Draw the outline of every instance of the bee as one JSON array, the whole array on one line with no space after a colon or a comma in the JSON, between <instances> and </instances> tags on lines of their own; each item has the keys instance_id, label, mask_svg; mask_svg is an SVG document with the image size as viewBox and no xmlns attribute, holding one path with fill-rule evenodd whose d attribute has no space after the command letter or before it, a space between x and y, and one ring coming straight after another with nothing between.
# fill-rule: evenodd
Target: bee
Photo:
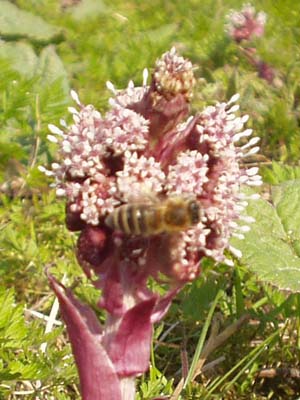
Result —
<instances>
[{"instance_id":1,"label":"bee","mask_svg":"<svg viewBox=\"0 0 300 400\"><path fill-rule=\"evenodd\" d=\"M172 233L182 231L196 224L200 221L200 204L193 198L185 198L179 197L171 197L159 203L130 203L122 205L117 208L110 214L106 217L105 221L106 225L114 230L123 232L127 235L135 235L148 236L163 233Z\"/></svg>"}]
</instances>

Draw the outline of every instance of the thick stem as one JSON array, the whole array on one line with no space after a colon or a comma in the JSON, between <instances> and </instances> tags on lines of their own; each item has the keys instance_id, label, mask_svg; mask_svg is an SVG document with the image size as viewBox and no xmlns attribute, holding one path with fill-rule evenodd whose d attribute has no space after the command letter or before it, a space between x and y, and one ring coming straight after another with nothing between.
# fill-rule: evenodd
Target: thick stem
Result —
<instances>
[{"instance_id":1,"label":"thick stem","mask_svg":"<svg viewBox=\"0 0 300 400\"><path fill-rule=\"evenodd\" d=\"M122 400L134 400L135 398L135 381L134 377L128 377L120 380L120 384L121 390Z\"/></svg>"}]
</instances>

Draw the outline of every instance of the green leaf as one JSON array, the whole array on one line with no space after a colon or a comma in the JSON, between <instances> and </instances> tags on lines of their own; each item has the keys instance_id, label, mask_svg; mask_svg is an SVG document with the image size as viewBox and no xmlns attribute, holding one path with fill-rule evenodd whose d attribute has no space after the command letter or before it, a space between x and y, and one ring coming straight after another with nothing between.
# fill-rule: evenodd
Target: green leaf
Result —
<instances>
[{"instance_id":1,"label":"green leaf","mask_svg":"<svg viewBox=\"0 0 300 400\"><path fill-rule=\"evenodd\" d=\"M257 275L258 279L271 284L282 290L288 290L294 292L300 292L300 246L299 242L300 236L300 180L295 180L286 182L273 188L271 195L272 204L262 199L249 201L249 205L247 209L247 214L254 217L256 222L251 225L251 230L245 235L245 240L232 239L232 245L242 251L242 256L241 261L250 267Z\"/></svg>"},{"instance_id":2,"label":"green leaf","mask_svg":"<svg viewBox=\"0 0 300 400\"><path fill-rule=\"evenodd\" d=\"M37 75L41 76L41 84L45 84L52 85L55 81L59 80L63 91L66 95L69 91L69 86L67 73L65 69L62 61L55 51L55 46L50 45L45 48L41 52L39 60L36 71Z\"/></svg>"},{"instance_id":3,"label":"green leaf","mask_svg":"<svg viewBox=\"0 0 300 400\"><path fill-rule=\"evenodd\" d=\"M174 34L177 30L178 29L178 25L174 23L170 23L172 24L165 24L155 29L149 30L147 32L147 36L150 41L151 42L156 44L156 46L168 41Z\"/></svg>"},{"instance_id":4,"label":"green leaf","mask_svg":"<svg viewBox=\"0 0 300 400\"><path fill-rule=\"evenodd\" d=\"M296 180L292 181L288 181L280 185L273 188L272 195L274 204L277 210L277 212L282 221L284 228L287 233L289 240L293 243L293 247L296 252L298 257L300 257L300 253L299 249L300 245L300 229L299 231L300 223L300 180Z\"/></svg>"},{"instance_id":5,"label":"green leaf","mask_svg":"<svg viewBox=\"0 0 300 400\"><path fill-rule=\"evenodd\" d=\"M57 38L62 34L60 29L49 24L40 17L34 15L29 12L20 9L10 2L9 1L1 0L0 3L0 18L1 22L0 27L0 33L2 37L6 39L27 38L37 42L48 42Z\"/></svg>"},{"instance_id":6,"label":"green leaf","mask_svg":"<svg viewBox=\"0 0 300 400\"><path fill-rule=\"evenodd\" d=\"M186 318L194 319L194 321L198 321L204 318L219 289L224 286L224 279L220 279L217 283L213 276L208 278L204 276L194 281L190 287L187 295L183 299L181 303L181 307Z\"/></svg>"},{"instance_id":7,"label":"green leaf","mask_svg":"<svg viewBox=\"0 0 300 400\"><path fill-rule=\"evenodd\" d=\"M81 20L89 18L94 18L102 14L107 13L109 9L105 3L100 0L83 0L77 5L73 8L72 15L75 20Z\"/></svg>"},{"instance_id":8,"label":"green leaf","mask_svg":"<svg viewBox=\"0 0 300 400\"><path fill-rule=\"evenodd\" d=\"M19 74L29 78L33 77L37 62L38 58L35 53L32 47L28 44L20 42L9 43L1 43L0 50L0 58L3 59L9 60L10 64L14 70L18 72Z\"/></svg>"},{"instance_id":9,"label":"green leaf","mask_svg":"<svg viewBox=\"0 0 300 400\"><path fill-rule=\"evenodd\" d=\"M39 57L36 54L31 45L20 42L14 42L12 43L2 43L0 47L0 59L6 60L9 62L12 69L28 80L37 75L41 78L38 83L38 87L53 84L56 80L60 79L62 88L65 93L69 92L68 76L63 63L59 56L57 54L53 45L48 46L42 50Z\"/></svg>"}]
</instances>

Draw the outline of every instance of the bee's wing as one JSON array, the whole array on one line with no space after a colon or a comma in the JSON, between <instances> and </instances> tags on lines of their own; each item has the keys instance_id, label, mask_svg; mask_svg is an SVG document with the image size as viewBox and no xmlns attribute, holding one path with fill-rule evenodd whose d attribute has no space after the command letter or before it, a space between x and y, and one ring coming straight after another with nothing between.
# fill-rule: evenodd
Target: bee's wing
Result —
<instances>
[{"instance_id":1,"label":"bee's wing","mask_svg":"<svg viewBox=\"0 0 300 400\"><path fill-rule=\"evenodd\" d=\"M131 193L128 197L128 204L135 204L154 205L159 203L159 199L156 193L154 193L148 188L143 187L140 192Z\"/></svg>"}]
</instances>

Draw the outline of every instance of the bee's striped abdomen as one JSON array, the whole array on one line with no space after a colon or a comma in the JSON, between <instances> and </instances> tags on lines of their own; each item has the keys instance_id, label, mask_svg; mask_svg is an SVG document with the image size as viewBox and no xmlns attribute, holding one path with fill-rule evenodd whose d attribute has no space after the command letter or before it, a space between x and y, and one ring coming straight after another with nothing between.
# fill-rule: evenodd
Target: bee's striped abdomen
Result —
<instances>
[{"instance_id":1,"label":"bee's striped abdomen","mask_svg":"<svg viewBox=\"0 0 300 400\"><path fill-rule=\"evenodd\" d=\"M154 226L157 222L157 216L158 212L157 208L150 206L147 204L135 204L126 206L126 214L127 222L131 234L136 235L140 235L147 236L155 233L155 226ZM121 231L125 232L122 228Z\"/></svg>"},{"instance_id":2,"label":"bee's striped abdomen","mask_svg":"<svg viewBox=\"0 0 300 400\"><path fill-rule=\"evenodd\" d=\"M151 208L152 212L149 209L149 205L133 204L127 204L121 206L117 208L106 218L105 223L114 230L118 230L128 235L146 235L151 234L151 222L149 227L148 221L152 219L154 209Z\"/></svg>"},{"instance_id":3,"label":"bee's striped abdomen","mask_svg":"<svg viewBox=\"0 0 300 400\"><path fill-rule=\"evenodd\" d=\"M115 228L127 234L130 234L131 232L127 217L127 210L129 206L125 205L127 206L122 206L118 208L115 212L117 215Z\"/></svg>"},{"instance_id":4,"label":"bee's striped abdomen","mask_svg":"<svg viewBox=\"0 0 300 400\"><path fill-rule=\"evenodd\" d=\"M127 225L128 223L130 233L136 235L140 235L142 232L142 228L141 224L142 218L142 210L138 207L135 206L137 205L129 205L126 207L124 207L124 214L127 213L124 216L124 219L127 219Z\"/></svg>"}]
</instances>

